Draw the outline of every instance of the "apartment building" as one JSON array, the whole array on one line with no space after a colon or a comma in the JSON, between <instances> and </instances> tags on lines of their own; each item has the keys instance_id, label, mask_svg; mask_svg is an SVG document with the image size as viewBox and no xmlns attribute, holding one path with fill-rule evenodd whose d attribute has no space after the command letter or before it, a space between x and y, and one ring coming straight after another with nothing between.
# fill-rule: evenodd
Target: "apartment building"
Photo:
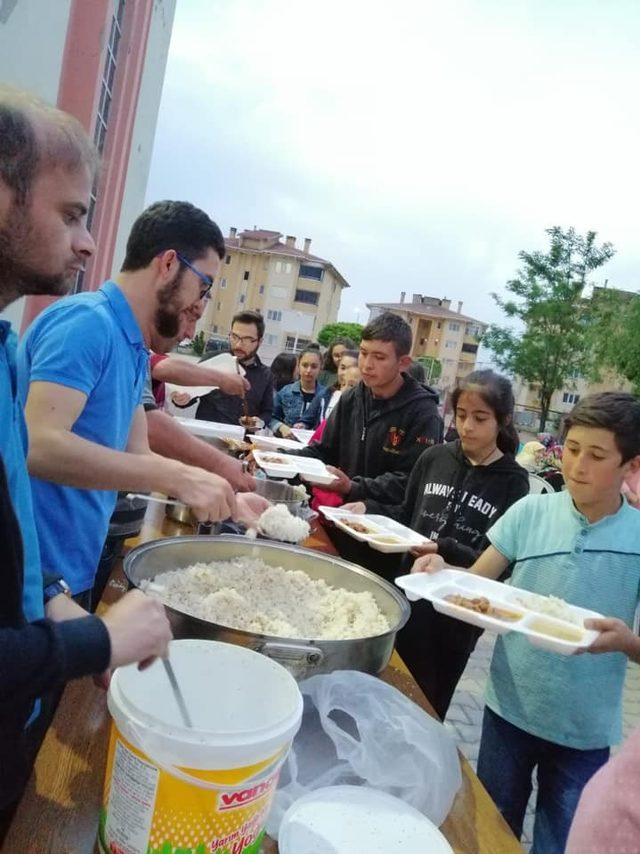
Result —
<instances>
[{"instance_id":1,"label":"apartment building","mask_svg":"<svg viewBox=\"0 0 640 854\"><path fill-rule=\"evenodd\" d=\"M234 314L243 309L259 310L265 318L265 336L260 354L268 361L281 351L299 349L315 338L324 325L337 320L343 288L350 286L331 262L310 253L311 240L307 237L299 249L296 237L254 227L239 233L233 227L225 241L227 254L218 274L207 308L198 326L207 335L227 335Z\"/></svg>"},{"instance_id":2,"label":"apartment building","mask_svg":"<svg viewBox=\"0 0 640 854\"><path fill-rule=\"evenodd\" d=\"M0 3L0 81L31 92L77 117L93 139L101 156L102 167L91 197L88 222L98 250L76 282L76 290L94 290L121 265L129 232L136 217L143 211L154 136L177 0L14 0ZM52 299L48 297L31 297L14 302L1 316L11 321L16 329L23 329Z\"/></svg>"},{"instance_id":3,"label":"apartment building","mask_svg":"<svg viewBox=\"0 0 640 854\"><path fill-rule=\"evenodd\" d=\"M413 339L411 354L413 358L428 357L438 359L442 367L441 376L432 383L441 391L452 390L460 378L465 376L475 368L480 338L489 324L462 314L462 301L458 301L456 309L451 310L451 299L413 294L410 302L406 301L406 293L402 291L399 303L366 303L370 311L369 321L387 310L399 315L411 326Z\"/></svg>"}]
</instances>

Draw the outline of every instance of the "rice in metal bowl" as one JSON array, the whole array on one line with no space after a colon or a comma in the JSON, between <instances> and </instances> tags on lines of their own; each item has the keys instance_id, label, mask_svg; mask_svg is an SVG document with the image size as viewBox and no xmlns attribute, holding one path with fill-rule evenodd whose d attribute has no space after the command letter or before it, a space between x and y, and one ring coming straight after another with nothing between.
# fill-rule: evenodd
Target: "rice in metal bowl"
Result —
<instances>
[{"instance_id":1,"label":"rice in metal bowl","mask_svg":"<svg viewBox=\"0 0 640 854\"><path fill-rule=\"evenodd\" d=\"M338 640L370 637L386 633L391 627L370 592L353 592L331 586L321 579L313 580L305 572L288 570L267 564L260 558L240 557L232 560L195 564L186 568L168 571L141 585L150 594L159 596L165 604L177 610L216 624L261 634L292 638L305 638L321 640Z\"/></svg>"}]
</instances>

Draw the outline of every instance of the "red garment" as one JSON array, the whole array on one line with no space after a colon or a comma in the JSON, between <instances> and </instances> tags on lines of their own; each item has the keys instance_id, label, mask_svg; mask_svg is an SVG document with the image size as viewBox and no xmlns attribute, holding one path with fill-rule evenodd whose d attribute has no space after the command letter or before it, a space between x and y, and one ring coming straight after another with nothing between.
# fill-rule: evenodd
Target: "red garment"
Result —
<instances>
[{"instance_id":1,"label":"red garment","mask_svg":"<svg viewBox=\"0 0 640 854\"><path fill-rule=\"evenodd\" d=\"M152 391L157 405L159 409L163 409L166 397L166 387L164 381L157 381L153 379L153 371L156 365L168 357L168 354L157 354L152 352L150 355L150 367L152 379Z\"/></svg>"},{"instance_id":2,"label":"red garment","mask_svg":"<svg viewBox=\"0 0 640 854\"><path fill-rule=\"evenodd\" d=\"M320 506L328 506L339 507L344 503L343 496L338 493L322 489L321 487L312 487L312 499L310 503L311 509L317 511ZM324 432L327 421L325 418L318 426L312 436L310 442L316 441L320 441Z\"/></svg>"}]
</instances>

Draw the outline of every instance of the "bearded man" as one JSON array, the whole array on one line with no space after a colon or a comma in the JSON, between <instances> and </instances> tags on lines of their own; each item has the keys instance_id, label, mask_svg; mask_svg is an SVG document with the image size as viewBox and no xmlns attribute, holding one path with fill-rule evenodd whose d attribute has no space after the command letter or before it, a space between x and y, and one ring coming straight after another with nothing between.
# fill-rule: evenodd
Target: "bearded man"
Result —
<instances>
[{"instance_id":1,"label":"bearded man","mask_svg":"<svg viewBox=\"0 0 640 854\"><path fill-rule=\"evenodd\" d=\"M148 370L148 348L156 338L171 339L178 337L186 315L197 311L210 289L226 246L219 228L206 214L187 202L165 201L152 204L133 224L121 272L95 292L78 294L57 302L39 315L25 334L18 352L19 393L24 401L30 442L28 462L44 570L64 557L65 577L77 601L86 607L118 490L169 493L192 507L200 521L214 521L241 514L229 483L211 473L152 453L148 445L146 416L140 401ZM74 251L69 270L81 264L81 253ZM62 206L60 217L74 217L74 209Z\"/></svg>"}]
</instances>

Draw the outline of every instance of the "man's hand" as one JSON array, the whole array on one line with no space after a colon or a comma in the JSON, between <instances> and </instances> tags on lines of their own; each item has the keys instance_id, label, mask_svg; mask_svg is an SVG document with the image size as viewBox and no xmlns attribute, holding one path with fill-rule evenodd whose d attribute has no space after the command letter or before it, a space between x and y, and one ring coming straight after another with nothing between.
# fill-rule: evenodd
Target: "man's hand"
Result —
<instances>
[{"instance_id":1,"label":"man's hand","mask_svg":"<svg viewBox=\"0 0 640 854\"><path fill-rule=\"evenodd\" d=\"M277 431L282 438L295 438L293 433L292 428L285 424L282 424Z\"/></svg>"},{"instance_id":2,"label":"man's hand","mask_svg":"<svg viewBox=\"0 0 640 854\"><path fill-rule=\"evenodd\" d=\"M128 593L109 609L102 619L108 631L111 643L111 657L109 670L135 662L146 664L151 658L168 656L168 645L173 636L162 602L136 589Z\"/></svg>"},{"instance_id":3,"label":"man's hand","mask_svg":"<svg viewBox=\"0 0 640 854\"><path fill-rule=\"evenodd\" d=\"M363 502L357 501L355 502L347 503L341 506L339 510L355 514L366 514L366 504Z\"/></svg>"},{"instance_id":4,"label":"man's hand","mask_svg":"<svg viewBox=\"0 0 640 854\"><path fill-rule=\"evenodd\" d=\"M228 481L234 491L244 493L253 492L255 489L255 478L248 472L249 462L246 471L241 461L229 457L219 461L216 467L217 474Z\"/></svg>"},{"instance_id":5,"label":"man's hand","mask_svg":"<svg viewBox=\"0 0 640 854\"><path fill-rule=\"evenodd\" d=\"M411 569L411 573L424 573L433 574L443 569L445 565L444 559L440 555L434 554L428 554L416 560Z\"/></svg>"},{"instance_id":6,"label":"man's hand","mask_svg":"<svg viewBox=\"0 0 640 854\"><path fill-rule=\"evenodd\" d=\"M199 468L178 463L171 467L171 476L167 479L164 491L167 495L172 495L191 508L192 512L200 522L214 522L236 517L237 510L235 496L232 488L228 481L221 477ZM167 465L171 461L166 460Z\"/></svg>"},{"instance_id":7,"label":"man's hand","mask_svg":"<svg viewBox=\"0 0 640 854\"><path fill-rule=\"evenodd\" d=\"M231 374L220 371L219 376L218 383L220 390L229 395L244 396L246 392L250 390L251 386L249 382L244 377L239 374Z\"/></svg>"},{"instance_id":8,"label":"man's hand","mask_svg":"<svg viewBox=\"0 0 640 854\"><path fill-rule=\"evenodd\" d=\"M622 652L636 663L640 663L640 639L627 625L624 621L616 618L604 618L600 619L587 619L584 623L585 628L600 631L599 635L585 652L596 654L611 652Z\"/></svg>"},{"instance_id":9,"label":"man's hand","mask_svg":"<svg viewBox=\"0 0 640 854\"><path fill-rule=\"evenodd\" d=\"M174 391L171 396L172 402L177 405L182 407L186 407L192 400L192 396L187 392L182 392ZM193 401L195 404L195 399Z\"/></svg>"},{"instance_id":10,"label":"man's hand","mask_svg":"<svg viewBox=\"0 0 640 854\"><path fill-rule=\"evenodd\" d=\"M327 484L322 484L322 489L328 491L344 495L348 494L351 490L353 485L351 479L340 469L330 465L326 468L331 474L335 475L335 479Z\"/></svg>"},{"instance_id":11,"label":"man's hand","mask_svg":"<svg viewBox=\"0 0 640 854\"><path fill-rule=\"evenodd\" d=\"M259 518L265 510L271 506L269 501L265 498L254 493L246 493L237 496L237 520L248 527L256 527Z\"/></svg>"}]
</instances>

